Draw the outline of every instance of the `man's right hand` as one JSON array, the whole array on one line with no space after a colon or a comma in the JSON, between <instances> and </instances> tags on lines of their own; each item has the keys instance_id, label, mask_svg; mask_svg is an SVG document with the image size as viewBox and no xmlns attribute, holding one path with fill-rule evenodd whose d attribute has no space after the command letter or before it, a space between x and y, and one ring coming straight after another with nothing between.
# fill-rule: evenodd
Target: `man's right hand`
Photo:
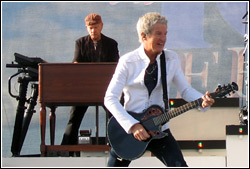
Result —
<instances>
[{"instance_id":1,"label":"man's right hand","mask_svg":"<svg viewBox=\"0 0 250 169\"><path fill-rule=\"evenodd\" d=\"M150 136L145 129L140 123L138 123L136 124L131 127L131 131L133 135L136 139L140 141L147 140L149 137L150 139Z\"/></svg>"}]
</instances>

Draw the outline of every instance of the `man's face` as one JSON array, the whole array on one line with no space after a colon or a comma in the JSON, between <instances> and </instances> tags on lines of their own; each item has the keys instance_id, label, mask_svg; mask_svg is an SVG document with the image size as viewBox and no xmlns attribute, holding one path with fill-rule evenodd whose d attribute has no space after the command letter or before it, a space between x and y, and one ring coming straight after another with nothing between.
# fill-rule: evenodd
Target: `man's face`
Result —
<instances>
[{"instance_id":1,"label":"man's face","mask_svg":"<svg viewBox=\"0 0 250 169\"><path fill-rule=\"evenodd\" d=\"M97 24L89 26L85 26L87 27L87 30L92 40L100 40L101 38L101 33L103 26L102 22L101 24Z\"/></svg>"},{"instance_id":2,"label":"man's face","mask_svg":"<svg viewBox=\"0 0 250 169\"><path fill-rule=\"evenodd\" d=\"M167 25L165 24L160 23L156 23L153 27L151 34L150 34L143 38L144 47L146 52L147 53L154 54L152 55L157 55L162 52L163 49L166 41L167 39L166 34L167 36Z\"/></svg>"}]
</instances>

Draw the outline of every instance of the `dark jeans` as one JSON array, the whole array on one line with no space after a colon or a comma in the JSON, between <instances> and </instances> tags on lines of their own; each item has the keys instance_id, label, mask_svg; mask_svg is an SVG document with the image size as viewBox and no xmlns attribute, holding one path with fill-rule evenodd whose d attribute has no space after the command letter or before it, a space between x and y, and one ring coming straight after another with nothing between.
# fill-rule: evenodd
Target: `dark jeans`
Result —
<instances>
[{"instance_id":1,"label":"dark jeans","mask_svg":"<svg viewBox=\"0 0 250 169\"><path fill-rule=\"evenodd\" d=\"M169 133L167 134L169 135L161 139L156 139L151 141L146 149L152 152L161 162L167 166L172 167L187 167L187 165L183 157L183 155L179 146L177 142L171 133L169 129L163 132ZM122 159L122 160L117 156L112 148L111 149L107 166L110 167L128 167L131 161Z\"/></svg>"},{"instance_id":2,"label":"dark jeans","mask_svg":"<svg viewBox=\"0 0 250 169\"><path fill-rule=\"evenodd\" d=\"M61 145L77 145L78 143L78 134L81 123L84 116L88 108L88 106L73 106L70 112L70 116L68 124L67 124L65 132L62 140ZM103 107L106 112L109 112L108 111L104 105ZM112 116L110 115L112 114L108 113L108 116Z\"/></svg>"},{"instance_id":3,"label":"dark jeans","mask_svg":"<svg viewBox=\"0 0 250 169\"><path fill-rule=\"evenodd\" d=\"M62 141L61 145L74 145L78 144L78 134L79 128L81 124L83 117L86 112L88 108L88 106L73 106L70 112L70 116L69 121L66 128Z\"/></svg>"},{"instance_id":4,"label":"dark jeans","mask_svg":"<svg viewBox=\"0 0 250 169\"><path fill-rule=\"evenodd\" d=\"M81 124L83 118L88 108L88 106L73 106L70 112L70 116L69 121L66 128L61 144L62 145L77 145L78 143L78 131ZM123 92L120 101L120 102L123 106L124 102L124 95ZM105 106L103 106L104 110L107 112L109 112ZM112 117L111 116L111 113L108 113L108 118Z\"/></svg>"}]
</instances>

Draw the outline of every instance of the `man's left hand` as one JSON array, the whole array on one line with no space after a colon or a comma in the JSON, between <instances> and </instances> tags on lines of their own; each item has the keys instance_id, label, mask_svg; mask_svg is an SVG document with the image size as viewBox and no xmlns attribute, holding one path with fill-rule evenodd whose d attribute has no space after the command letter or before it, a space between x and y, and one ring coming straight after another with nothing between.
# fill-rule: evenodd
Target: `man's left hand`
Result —
<instances>
[{"instance_id":1,"label":"man's left hand","mask_svg":"<svg viewBox=\"0 0 250 169\"><path fill-rule=\"evenodd\" d=\"M209 94L208 90L204 96L202 96L203 101L201 106L203 107L201 108L204 108L212 106L214 104L215 100L210 97L210 92Z\"/></svg>"}]
</instances>

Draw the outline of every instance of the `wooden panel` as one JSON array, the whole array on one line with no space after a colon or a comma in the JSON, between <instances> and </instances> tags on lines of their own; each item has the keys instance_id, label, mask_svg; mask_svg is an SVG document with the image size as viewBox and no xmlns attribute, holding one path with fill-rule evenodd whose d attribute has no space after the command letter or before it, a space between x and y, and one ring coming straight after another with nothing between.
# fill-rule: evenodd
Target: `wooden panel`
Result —
<instances>
[{"instance_id":1,"label":"wooden panel","mask_svg":"<svg viewBox=\"0 0 250 169\"><path fill-rule=\"evenodd\" d=\"M82 144L78 145L56 145L46 146L47 151L54 151L52 150L57 151L83 151L87 152L88 151L109 151L110 149L111 148L107 145L93 145L87 144L83 145L85 144Z\"/></svg>"},{"instance_id":2,"label":"wooden panel","mask_svg":"<svg viewBox=\"0 0 250 169\"><path fill-rule=\"evenodd\" d=\"M103 102L106 90L114 72L115 71L116 63L80 63L76 64L70 63L45 63L39 65L39 99L40 103L44 103L48 106L55 105L53 106L68 105L79 105L86 104L91 105L104 103Z\"/></svg>"}]
</instances>

